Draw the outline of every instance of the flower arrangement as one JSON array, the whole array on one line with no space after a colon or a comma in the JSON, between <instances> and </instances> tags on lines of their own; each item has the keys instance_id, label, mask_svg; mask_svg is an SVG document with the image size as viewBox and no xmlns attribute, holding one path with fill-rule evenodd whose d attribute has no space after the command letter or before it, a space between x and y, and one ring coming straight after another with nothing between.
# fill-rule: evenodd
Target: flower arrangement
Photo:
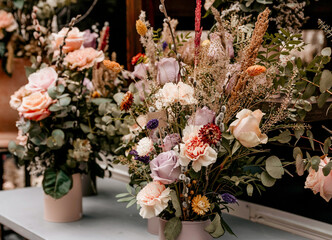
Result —
<instances>
[{"instance_id":1,"label":"flower arrangement","mask_svg":"<svg viewBox=\"0 0 332 240\"><path fill-rule=\"evenodd\" d=\"M16 0L12 1L2 1L0 4L0 57L3 69L8 75L12 74L14 69L13 64L14 57L24 57L28 58L37 56L44 47L44 42L48 40L44 37L52 32L51 25L55 26L58 24L53 21L58 12L67 6L75 2L74 0L68 1L47 1L37 0L27 1ZM42 42L37 40L42 37ZM45 36L39 36L41 32Z\"/></svg>"},{"instance_id":2,"label":"flower arrangement","mask_svg":"<svg viewBox=\"0 0 332 240\"><path fill-rule=\"evenodd\" d=\"M11 106L19 112L20 120L16 123L19 130L19 143L11 142L8 147L13 154L18 157L20 165L28 163L31 174L40 174L44 175L43 188L45 193L56 199L63 197L72 188L72 175L76 173L90 173L92 177L97 176L101 177L110 176L111 160L108 155L115 150L114 142L118 142L120 137L130 131L122 121L113 119L121 113L112 97L126 84L125 73L117 62L113 61L113 67L109 68L109 61L106 56L109 33L107 23L98 35L88 36L73 25L78 18L74 18L69 25L53 35L52 45L46 45L46 49L52 48L51 56L56 56L51 60L50 65L44 62L34 65L28 77L29 82L14 93L10 102ZM97 45L97 36L99 40Z\"/></svg>"},{"instance_id":3,"label":"flower arrangement","mask_svg":"<svg viewBox=\"0 0 332 240\"><path fill-rule=\"evenodd\" d=\"M211 8L217 24L208 34L209 39L202 41L201 14L201 0L196 0L195 21L195 35L192 43L194 47L186 45L191 37L175 34L176 22L168 16L163 0L161 0L160 10L165 16L162 34L154 31L142 11L136 27L146 54L139 54L133 58L132 63L136 65L133 74L136 78L136 90L126 93L122 99L121 107L135 122L131 127L131 134L121 146L127 150L127 154L119 158L118 162L128 165L134 192L128 186L128 193L118 194L119 202L129 201L127 207L137 203L142 218L159 217L167 221L164 232L166 239L176 239L182 228L181 221L211 221L205 230L216 238L222 235L227 231L234 234L222 217L223 211L229 211L231 204L237 203L236 196L245 191L250 197L255 190L260 193L267 187L271 187L288 171L284 168L294 162L288 162L270 154L267 143L279 142L286 144L291 141L294 135L297 139L302 138L305 131L310 134L309 126L299 121L311 110L307 106L312 104L307 100L313 93L307 94L305 88L321 87L323 95L330 94L330 85L325 85L325 81L332 82L324 78L321 70L330 59L327 48L322 52L310 66L303 66L300 59L287 58L283 61L277 60L289 55L289 51L301 51L303 45L298 34L292 34L283 29L281 33L271 35L266 33L268 27L270 10L267 8L258 15L251 38L235 49L232 40L237 33L231 30L215 8ZM321 164L309 156L305 161L307 168L314 167L318 173L310 172L311 177L316 178L322 175L320 166L331 166L330 160L325 158ZM307 187L313 187L315 192L326 190L326 185L308 179ZM181 53L188 53L187 49L192 56L185 58L193 60L185 62ZM298 162L304 163L302 155L296 147ZM138 101L133 101L133 94L140 93ZM277 96L281 96L281 102L272 102ZM325 168L324 179L331 169ZM315 68L313 76L307 73ZM332 142L327 142L328 150Z\"/></svg>"}]
</instances>

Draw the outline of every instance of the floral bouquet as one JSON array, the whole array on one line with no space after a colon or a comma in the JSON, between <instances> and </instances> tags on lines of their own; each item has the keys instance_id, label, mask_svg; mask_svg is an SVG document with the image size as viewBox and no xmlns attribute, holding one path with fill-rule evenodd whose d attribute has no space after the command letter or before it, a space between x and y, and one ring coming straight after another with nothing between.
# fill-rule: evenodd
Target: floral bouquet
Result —
<instances>
[{"instance_id":1,"label":"floral bouquet","mask_svg":"<svg viewBox=\"0 0 332 240\"><path fill-rule=\"evenodd\" d=\"M306 74L312 67L318 86L326 83L321 77L321 69L330 59L327 48L311 66L304 68L301 64L301 60L289 58L283 61L278 61L292 50L301 51L303 45L298 34L291 34L285 30L280 33L270 35L266 33L269 21L269 9L265 9L258 17L252 36L241 48L234 48L236 35L222 18L217 10L211 8L217 24L208 34L209 38L201 42L202 29L200 25L201 13L201 0L196 1L195 34L193 42L188 35L175 35L176 21L168 17L163 0L159 9L165 14L163 34L153 30L142 12L136 23L136 28L146 53L135 56L132 61L135 66L136 87L140 94L140 102L134 101L134 92L127 91L119 107L135 120L131 137L123 145L129 153L118 160L122 163L128 164L131 177L131 184L136 189L133 193L129 187L127 193L118 195L119 202L129 201L127 208L137 202L141 217L146 218L161 217L161 225L166 227L160 233L161 239L186 239L186 223L197 221L203 223L202 235L196 239L205 239L208 232L214 239L227 232L234 234L223 218L222 213L231 209L230 204L238 203L236 197L246 191L250 197L254 191L260 192L271 186L287 172L285 166L292 164L269 153L266 144L272 142L289 143L293 137L301 138L305 131L310 135L309 126L299 121L308 109L308 102L303 99L303 88L311 87L313 83ZM330 92L329 87L322 89L324 93ZM307 168L313 163L309 157ZM273 102L278 97L282 102Z\"/></svg>"},{"instance_id":2,"label":"floral bouquet","mask_svg":"<svg viewBox=\"0 0 332 240\"><path fill-rule=\"evenodd\" d=\"M11 142L8 149L19 159L21 164L28 164L31 174L43 174L43 188L45 193L55 199L63 198L72 188L72 175L76 173L89 173L94 176L110 175L110 161L107 157L114 149L113 143L129 130L123 122L116 121L108 115L120 115L112 96L119 91L126 83L122 73L126 73L117 62L106 59L104 52L107 52L109 28L106 24L99 34L88 32L82 32L77 28L73 26L76 19L73 19L70 25L52 36L52 45L45 47L54 49L48 54L55 56L49 65L44 62L35 64L35 69L31 67L28 77L29 82L14 93L10 102L11 106L19 112L20 120L16 123L19 130L18 143ZM39 41L43 41L43 36L36 31L34 35L39 35ZM98 45L95 41L99 38ZM43 59L44 55L38 58Z\"/></svg>"}]
</instances>

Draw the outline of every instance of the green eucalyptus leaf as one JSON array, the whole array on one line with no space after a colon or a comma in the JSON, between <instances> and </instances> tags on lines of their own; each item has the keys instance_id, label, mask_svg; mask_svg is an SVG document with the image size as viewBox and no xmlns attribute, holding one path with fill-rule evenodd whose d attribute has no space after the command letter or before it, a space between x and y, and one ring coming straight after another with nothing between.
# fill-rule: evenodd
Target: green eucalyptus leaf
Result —
<instances>
[{"instance_id":1,"label":"green eucalyptus leaf","mask_svg":"<svg viewBox=\"0 0 332 240\"><path fill-rule=\"evenodd\" d=\"M307 99L311 97L314 93L316 89L316 88L317 87L312 84L308 84L303 94L303 99Z\"/></svg>"},{"instance_id":2,"label":"green eucalyptus leaf","mask_svg":"<svg viewBox=\"0 0 332 240\"><path fill-rule=\"evenodd\" d=\"M331 48L330 47L326 47L322 49L321 54L324 56L331 56Z\"/></svg>"},{"instance_id":3,"label":"green eucalyptus leaf","mask_svg":"<svg viewBox=\"0 0 332 240\"><path fill-rule=\"evenodd\" d=\"M313 139L313 135L311 131L309 130L307 130L306 133L309 139L310 144L312 149L315 150L314 145Z\"/></svg>"},{"instance_id":4,"label":"green eucalyptus leaf","mask_svg":"<svg viewBox=\"0 0 332 240\"><path fill-rule=\"evenodd\" d=\"M36 69L32 67L27 66L23 67L25 68L25 72L27 79L32 73L36 72Z\"/></svg>"},{"instance_id":5,"label":"green eucalyptus leaf","mask_svg":"<svg viewBox=\"0 0 332 240\"><path fill-rule=\"evenodd\" d=\"M225 231L221 223L221 218L219 214L216 214L213 220L205 229L206 232L210 233L210 235L214 238L218 238L224 235Z\"/></svg>"},{"instance_id":6,"label":"green eucalyptus leaf","mask_svg":"<svg viewBox=\"0 0 332 240\"><path fill-rule=\"evenodd\" d=\"M166 240L175 240L178 236L180 233L182 229L182 225L181 220L177 217L173 217L165 224L165 228L164 232Z\"/></svg>"},{"instance_id":7,"label":"green eucalyptus leaf","mask_svg":"<svg viewBox=\"0 0 332 240\"><path fill-rule=\"evenodd\" d=\"M125 197L129 195L129 193L122 193L118 194L114 197L119 198Z\"/></svg>"},{"instance_id":8,"label":"green eucalyptus leaf","mask_svg":"<svg viewBox=\"0 0 332 240\"><path fill-rule=\"evenodd\" d=\"M49 87L47 91L49 96L53 99L56 99L58 94L57 89L55 86L53 87Z\"/></svg>"},{"instance_id":9,"label":"green eucalyptus leaf","mask_svg":"<svg viewBox=\"0 0 332 240\"><path fill-rule=\"evenodd\" d=\"M291 139L291 132L288 130L287 130L283 132L278 136L277 140L281 143L288 143Z\"/></svg>"},{"instance_id":10,"label":"green eucalyptus leaf","mask_svg":"<svg viewBox=\"0 0 332 240\"><path fill-rule=\"evenodd\" d=\"M327 165L326 164L322 170L324 175L324 176L328 176L330 174L332 167L332 161L330 161Z\"/></svg>"},{"instance_id":11,"label":"green eucalyptus leaf","mask_svg":"<svg viewBox=\"0 0 332 240\"><path fill-rule=\"evenodd\" d=\"M330 146L331 146L331 138L329 137L327 138L326 138L324 142L324 146L323 149L325 154L328 154Z\"/></svg>"},{"instance_id":12,"label":"green eucalyptus leaf","mask_svg":"<svg viewBox=\"0 0 332 240\"><path fill-rule=\"evenodd\" d=\"M302 159L303 155L301 149L299 147L295 147L293 150L293 157L295 160L297 156L300 155Z\"/></svg>"},{"instance_id":13,"label":"green eucalyptus leaf","mask_svg":"<svg viewBox=\"0 0 332 240\"><path fill-rule=\"evenodd\" d=\"M94 98L90 101L93 103L99 106L100 104L105 103L110 103L111 101L111 99L105 98Z\"/></svg>"},{"instance_id":14,"label":"green eucalyptus leaf","mask_svg":"<svg viewBox=\"0 0 332 240\"><path fill-rule=\"evenodd\" d=\"M65 138L65 133L60 129L56 129L52 131L52 136L55 137L59 137L63 139Z\"/></svg>"},{"instance_id":15,"label":"green eucalyptus leaf","mask_svg":"<svg viewBox=\"0 0 332 240\"><path fill-rule=\"evenodd\" d=\"M116 93L113 97L113 98L116 102L119 106L120 105L123 99L124 95L124 93L120 92L118 93Z\"/></svg>"},{"instance_id":16,"label":"green eucalyptus leaf","mask_svg":"<svg viewBox=\"0 0 332 240\"><path fill-rule=\"evenodd\" d=\"M310 159L311 165L311 167L316 171L318 171L321 160L319 156L314 156Z\"/></svg>"},{"instance_id":17,"label":"green eucalyptus leaf","mask_svg":"<svg viewBox=\"0 0 332 240\"><path fill-rule=\"evenodd\" d=\"M13 3L16 8L21 9L23 8L24 4L24 0L13 0Z\"/></svg>"},{"instance_id":18,"label":"green eucalyptus leaf","mask_svg":"<svg viewBox=\"0 0 332 240\"><path fill-rule=\"evenodd\" d=\"M265 170L263 173L262 171L261 177L261 181L263 185L267 187L271 187L275 184L276 180L277 179L275 179L269 175Z\"/></svg>"},{"instance_id":19,"label":"green eucalyptus leaf","mask_svg":"<svg viewBox=\"0 0 332 240\"><path fill-rule=\"evenodd\" d=\"M320 92L323 93L327 90L329 90L332 86L332 75L331 71L327 70L323 70L321 77L319 87L320 85Z\"/></svg>"},{"instance_id":20,"label":"green eucalyptus leaf","mask_svg":"<svg viewBox=\"0 0 332 240\"><path fill-rule=\"evenodd\" d=\"M135 197L134 199L133 199L127 204L126 208L128 208L135 204L137 201Z\"/></svg>"},{"instance_id":21,"label":"green eucalyptus leaf","mask_svg":"<svg viewBox=\"0 0 332 240\"><path fill-rule=\"evenodd\" d=\"M36 145L45 145L47 142L47 134L45 132L41 132L41 133L37 135L30 139L30 141Z\"/></svg>"},{"instance_id":22,"label":"green eucalyptus leaf","mask_svg":"<svg viewBox=\"0 0 332 240\"><path fill-rule=\"evenodd\" d=\"M320 108L322 108L330 96L331 95L327 92L323 92L325 93L322 93L319 97L317 101L319 109Z\"/></svg>"},{"instance_id":23,"label":"green eucalyptus leaf","mask_svg":"<svg viewBox=\"0 0 332 240\"><path fill-rule=\"evenodd\" d=\"M298 129L294 130L295 137L298 139L304 134L304 129Z\"/></svg>"},{"instance_id":24,"label":"green eucalyptus leaf","mask_svg":"<svg viewBox=\"0 0 332 240\"><path fill-rule=\"evenodd\" d=\"M70 103L71 102L71 98L69 97L64 97L59 99L59 104L62 106L68 106Z\"/></svg>"},{"instance_id":25,"label":"green eucalyptus leaf","mask_svg":"<svg viewBox=\"0 0 332 240\"><path fill-rule=\"evenodd\" d=\"M248 184L246 189L247 191L248 196L252 196L253 195L253 191L254 189L252 185L250 184Z\"/></svg>"},{"instance_id":26,"label":"green eucalyptus leaf","mask_svg":"<svg viewBox=\"0 0 332 240\"><path fill-rule=\"evenodd\" d=\"M80 123L80 127L83 132L85 133L89 133L90 131L90 127L82 123Z\"/></svg>"},{"instance_id":27,"label":"green eucalyptus leaf","mask_svg":"<svg viewBox=\"0 0 332 240\"><path fill-rule=\"evenodd\" d=\"M14 153L17 147L17 145L14 141L10 141L8 145L8 150L10 153Z\"/></svg>"},{"instance_id":28,"label":"green eucalyptus leaf","mask_svg":"<svg viewBox=\"0 0 332 240\"><path fill-rule=\"evenodd\" d=\"M178 197L175 191L173 190L172 189L171 193L170 193L173 206L176 211L175 214L176 217L181 217L182 214L181 207Z\"/></svg>"},{"instance_id":29,"label":"green eucalyptus leaf","mask_svg":"<svg viewBox=\"0 0 332 240\"><path fill-rule=\"evenodd\" d=\"M284 173L284 169L282 166L282 164L279 158L275 156L270 156L266 161L266 170L270 176L276 179L281 179Z\"/></svg>"},{"instance_id":30,"label":"green eucalyptus leaf","mask_svg":"<svg viewBox=\"0 0 332 240\"><path fill-rule=\"evenodd\" d=\"M44 178L42 183L45 194L49 195L53 198L55 199L59 199L68 193L69 191L72 187L72 178L71 176L66 174L63 170L58 170L51 168L49 168L45 170L44 174Z\"/></svg>"}]
</instances>

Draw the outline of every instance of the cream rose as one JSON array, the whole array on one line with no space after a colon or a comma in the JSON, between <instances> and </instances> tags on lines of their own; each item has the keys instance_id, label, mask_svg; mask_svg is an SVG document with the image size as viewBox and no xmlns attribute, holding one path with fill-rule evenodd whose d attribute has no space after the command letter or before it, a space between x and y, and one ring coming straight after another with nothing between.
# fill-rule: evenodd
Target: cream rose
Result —
<instances>
[{"instance_id":1,"label":"cream rose","mask_svg":"<svg viewBox=\"0 0 332 240\"><path fill-rule=\"evenodd\" d=\"M94 64L101 62L104 60L104 55L102 51L98 51L92 48L85 48L83 49L75 50L75 51L68 53L68 54L64 59L65 64L71 68L72 69L76 69L77 67L77 70L81 71L85 69L90 68L94 66Z\"/></svg>"},{"instance_id":2,"label":"cream rose","mask_svg":"<svg viewBox=\"0 0 332 240\"><path fill-rule=\"evenodd\" d=\"M34 73L30 74L28 78L29 82L26 86L26 90L33 92L42 91L46 91L50 87L54 87L56 84L56 80L57 82L58 75L54 69L55 68L50 67L46 67Z\"/></svg>"},{"instance_id":3,"label":"cream rose","mask_svg":"<svg viewBox=\"0 0 332 240\"><path fill-rule=\"evenodd\" d=\"M186 105L195 104L197 103L197 101L194 97L194 89L190 86L182 82L177 83L179 84L170 83L166 83L155 95L157 99L156 104L157 109L161 109L163 107L167 107L174 103L178 102L182 105Z\"/></svg>"},{"instance_id":4,"label":"cream rose","mask_svg":"<svg viewBox=\"0 0 332 240\"><path fill-rule=\"evenodd\" d=\"M332 171L328 176L324 176L322 169L330 162L330 158L326 157L322 160L321 160L319 168L317 172L314 169L310 168L305 184L305 188L313 189L312 190L316 195L319 191L321 197L327 201L328 203L332 197Z\"/></svg>"},{"instance_id":5,"label":"cream rose","mask_svg":"<svg viewBox=\"0 0 332 240\"><path fill-rule=\"evenodd\" d=\"M180 70L178 61L174 58L163 58L156 64L158 69L157 80L159 83L160 84L164 84L170 82L177 83L180 77L179 73L179 69Z\"/></svg>"},{"instance_id":6,"label":"cream rose","mask_svg":"<svg viewBox=\"0 0 332 240\"><path fill-rule=\"evenodd\" d=\"M234 136L243 146L248 147L254 147L260 144L267 144L268 138L266 134L262 134L260 128L259 129L260 122L263 116L262 110L256 110L253 112L247 109L242 109L236 116L237 120L232 122L229 129Z\"/></svg>"},{"instance_id":7,"label":"cream rose","mask_svg":"<svg viewBox=\"0 0 332 240\"><path fill-rule=\"evenodd\" d=\"M137 195L137 202L141 207L140 211L140 215L144 218L151 218L159 215L168 205L168 201L171 199L170 194L170 188L166 188L162 183L158 182L149 182Z\"/></svg>"},{"instance_id":8,"label":"cream rose","mask_svg":"<svg viewBox=\"0 0 332 240\"><path fill-rule=\"evenodd\" d=\"M71 52L75 50L80 49L84 41L84 32L80 32L78 28L74 27L70 32L69 29L70 28L64 28L59 32L56 34L54 33L52 34L53 36L56 49L59 49L60 45L62 44L67 33L68 33L67 38L66 36L65 44L63 47L63 52L66 53ZM69 34L68 32L69 30Z\"/></svg>"},{"instance_id":9,"label":"cream rose","mask_svg":"<svg viewBox=\"0 0 332 240\"><path fill-rule=\"evenodd\" d=\"M50 110L49 112L48 108L54 101L48 96L47 92L43 93L39 92L35 92L28 96L23 98L21 106L17 109L21 115L25 118L32 120L39 121L49 116L50 114Z\"/></svg>"},{"instance_id":10,"label":"cream rose","mask_svg":"<svg viewBox=\"0 0 332 240\"><path fill-rule=\"evenodd\" d=\"M217 152L207 144L204 144L198 136L199 129L203 126L188 125L183 131L183 136L182 141L185 143L180 144L180 152L179 161L180 165L184 166L188 166L192 161L192 168L197 172L201 170L202 166L208 166L216 162L217 158Z\"/></svg>"},{"instance_id":11,"label":"cream rose","mask_svg":"<svg viewBox=\"0 0 332 240\"><path fill-rule=\"evenodd\" d=\"M24 87L26 86L23 86L18 90L12 95L11 94L10 105L12 109L17 110L20 106L22 102L22 99L27 96L31 94L31 91L28 90Z\"/></svg>"}]
</instances>

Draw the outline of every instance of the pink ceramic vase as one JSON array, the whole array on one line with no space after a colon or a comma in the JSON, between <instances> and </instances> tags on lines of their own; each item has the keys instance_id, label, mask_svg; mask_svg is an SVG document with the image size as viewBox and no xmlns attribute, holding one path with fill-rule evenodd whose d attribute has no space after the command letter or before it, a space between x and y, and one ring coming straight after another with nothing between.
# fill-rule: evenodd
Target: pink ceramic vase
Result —
<instances>
[{"instance_id":1,"label":"pink ceramic vase","mask_svg":"<svg viewBox=\"0 0 332 240\"><path fill-rule=\"evenodd\" d=\"M82 190L81 177L79 173L72 175L73 180L73 184L72 188L66 195L59 199L55 199L48 195L44 194L44 220L51 222L72 222L81 219L82 215Z\"/></svg>"},{"instance_id":2,"label":"pink ceramic vase","mask_svg":"<svg viewBox=\"0 0 332 240\"><path fill-rule=\"evenodd\" d=\"M158 217L154 217L149 219L148 218L148 222L147 225L148 223L147 229L150 234L157 235L159 234L159 219Z\"/></svg>"},{"instance_id":3,"label":"pink ceramic vase","mask_svg":"<svg viewBox=\"0 0 332 240\"><path fill-rule=\"evenodd\" d=\"M211 235L203 229L210 224L210 220L206 220L208 221L182 221L182 229L180 234L179 235L176 239L177 240L209 240L213 239ZM159 240L164 240L166 239L164 235L165 225L167 221L160 218L159 219Z\"/></svg>"}]
</instances>

